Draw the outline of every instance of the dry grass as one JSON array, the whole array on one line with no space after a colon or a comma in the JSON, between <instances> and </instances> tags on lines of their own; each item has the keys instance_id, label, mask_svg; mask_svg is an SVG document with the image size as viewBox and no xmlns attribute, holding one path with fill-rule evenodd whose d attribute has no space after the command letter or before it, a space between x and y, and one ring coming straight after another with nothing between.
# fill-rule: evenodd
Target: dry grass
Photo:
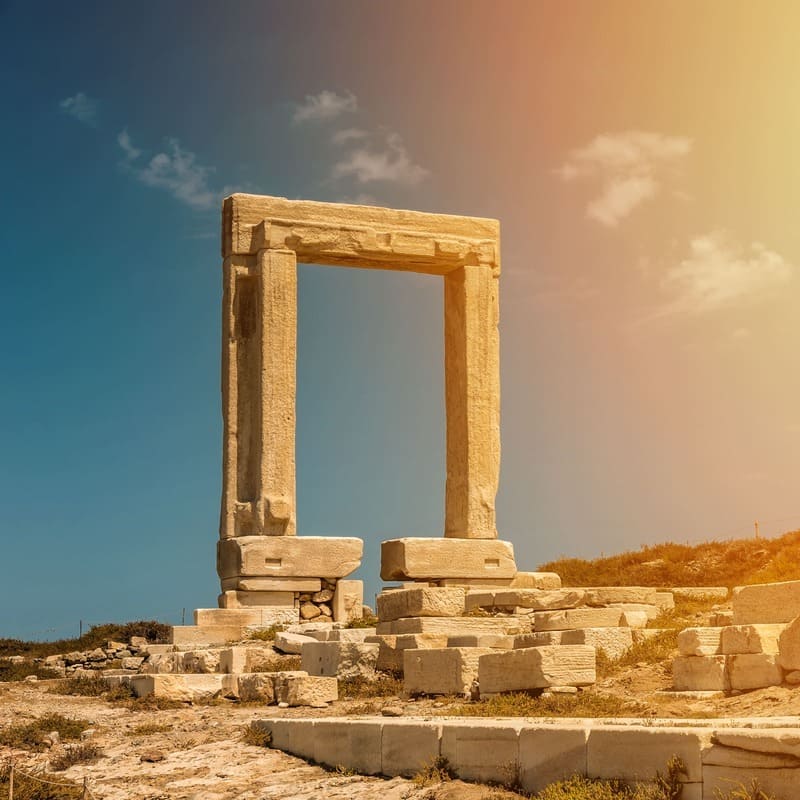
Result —
<instances>
[{"instance_id":1,"label":"dry grass","mask_svg":"<svg viewBox=\"0 0 800 800\"><path fill-rule=\"evenodd\" d=\"M592 560L565 558L542 564L540 570L558 572L566 586L599 586L636 585L660 587L683 586L733 586L800 579L800 531L793 531L774 539L744 539L706 542L695 545L668 543L643 547L638 551Z\"/></svg>"},{"instance_id":2,"label":"dry grass","mask_svg":"<svg viewBox=\"0 0 800 800\"><path fill-rule=\"evenodd\" d=\"M269 642L274 641L277 633L283 631L286 625L274 624L269 627L250 631L248 635L249 640Z\"/></svg>"},{"instance_id":3,"label":"dry grass","mask_svg":"<svg viewBox=\"0 0 800 800\"><path fill-rule=\"evenodd\" d=\"M56 772L66 770L75 765L94 763L100 759L103 755L101 748L95 744L90 742L86 742L65 747L63 753L51 759L50 764L51 770Z\"/></svg>"},{"instance_id":4,"label":"dry grass","mask_svg":"<svg viewBox=\"0 0 800 800\"><path fill-rule=\"evenodd\" d=\"M740 783L728 791L723 791L717 788L715 789L714 800L777 800L774 795L768 794L762 790L757 779L753 778L750 784L746 784Z\"/></svg>"},{"instance_id":5,"label":"dry grass","mask_svg":"<svg viewBox=\"0 0 800 800\"><path fill-rule=\"evenodd\" d=\"M83 789L81 785L59 778L56 785L52 785L54 779L50 775L41 771L33 773L34 777L29 777L17 770L14 779L14 800L77 800L83 796ZM9 785L10 765L0 765L0 796L7 797L9 793ZM36 780L37 775L49 783L42 783Z\"/></svg>"},{"instance_id":6,"label":"dry grass","mask_svg":"<svg viewBox=\"0 0 800 800\"><path fill-rule=\"evenodd\" d=\"M392 673L377 673L377 677L373 679L361 676L358 677L339 679L339 693L340 699L360 699L381 698L398 696L403 690L403 681L401 677Z\"/></svg>"},{"instance_id":7,"label":"dry grass","mask_svg":"<svg viewBox=\"0 0 800 800\"><path fill-rule=\"evenodd\" d=\"M172 724L162 723L148 722L136 726L126 733L130 736L144 736L170 732L173 728Z\"/></svg>"},{"instance_id":8,"label":"dry grass","mask_svg":"<svg viewBox=\"0 0 800 800\"><path fill-rule=\"evenodd\" d=\"M150 695L143 697L134 697L128 694L125 698L114 701L116 705L123 707L133 712L147 712L165 710L172 710L186 708L188 704L184 702L154 695Z\"/></svg>"},{"instance_id":9,"label":"dry grass","mask_svg":"<svg viewBox=\"0 0 800 800\"><path fill-rule=\"evenodd\" d=\"M379 621L377 617L373 615L366 615L361 618L349 621L346 626L348 628L371 628L376 627Z\"/></svg>"},{"instance_id":10,"label":"dry grass","mask_svg":"<svg viewBox=\"0 0 800 800\"><path fill-rule=\"evenodd\" d=\"M456 777L455 773L452 771L446 758L439 756L426 765L412 778L413 782L418 788L422 788L449 781Z\"/></svg>"},{"instance_id":11,"label":"dry grass","mask_svg":"<svg viewBox=\"0 0 800 800\"><path fill-rule=\"evenodd\" d=\"M50 693L66 695L93 696L95 697L107 694L109 690L109 685L98 675L94 676L88 677L83 676L66 678L59 681L56 685L49 689Z\"/></svg>"},{"instance_id":12,"label":"dry grass","mask_svg":"<svg viewBox=\"0 0 800 800\"><path fill-rule=\"evenodd\" d=\"M21 681L34 674L38 679L51 679L59 677L57 672L31 662L13 663L7 659L0 659L0 681L5 682L14 682Z\"/></svg>"},{"instance_id":13,"label":"dry grass","mask_svg":"<svg viewBox=\"0 0 800 800\"><path fill-rule=\"evenodd\" d=\"M44 749L43 739L48 734L56 731L62 741L78 740L82 732L92 726L88 720L69 718L57 713L50 713L30 722L7 726L0 729L0 745L23 749L40 750Z\"/></svg>"},{"instance_id":14,"label":"dry grass","mask_svg":"<svg viewBox=\"0 0 800 800\"><path fill-rule=\"evenodd\" d=\"M598 694L593 691L580 691L576 694L555 694L547 696L538 696L522 692L506 693L479 701L459 703L440 710L442 714L456 716L483 717L559 717L576 718L609 717L632 715L636 712L636 708L617 697Z\"/></svg>"}]
</instances>

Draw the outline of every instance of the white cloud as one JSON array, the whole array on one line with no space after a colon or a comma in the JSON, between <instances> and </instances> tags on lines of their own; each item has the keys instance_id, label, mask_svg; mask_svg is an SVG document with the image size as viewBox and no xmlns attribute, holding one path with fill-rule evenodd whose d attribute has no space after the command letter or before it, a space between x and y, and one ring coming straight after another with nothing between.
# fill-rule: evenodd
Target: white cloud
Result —
<instances>
[{"instance_id":1,"label":"white cloud","mask_svg":"<svg viewBox=\"0 0 800 800\"><path fill-rule=\"evenodd\" d=\"M660 189L665 171L674 166L691 151L692 141L685 137L668 136L658 133L639 131L628 131L615 134L599 135L584 147L572 151L566 161L556 172L564 181L588 178L601 181L601 193L588 203L586 211L588 217L608 227L615 227L645 201L655 196Z\"/></svg>"},{"instance_id":2,"label":"white cloud","mask_svg":"<svg viewBox=\"0 0 800 800\"><path fill-rule=\"evenodd\" d=\"M127 131L123 130L118 136L118 142L125 154L123 165L133 173L137 179L146 185L167 190L177 199L196 209L207 209L213 206L217 198L217 194L208 187L208 176L214 169L199 164L195 154L182 148L177 139L168 139L166 152L160 152L155 155L144 165L137 163L142 151L134 147Z\"/></svg>"},{"instance_id":3,"label":"white cloud","mask_svg":"<svg viewBox=\"0 0 800 800\"><path fill-rule=\"evenodd\" d=\"M384 146L379 149L366 146L358 147L333 166L333 178L352 176L360 183L367 183L383 181L409 185L417 184L429 174L427 169L415 163L409 155L399 136L390 132L386 137Z\"/></svg>"},{"instance_id":4,"label":"white cloud","mask_svg":"<svg viewBox=\"0 0 800 800\"><path fill-rule=\"evenodd\" d=\"M83 123L92 126L96 125L97 118L98 104L96 100L88 96L84 92L79 92L73 96L65 98L58 104L62 111Z\"/></svg>"},{"instance_id":5,"label":"white cloud","mask_svg":"<svg viewBox=\"0 0 800 800\"><path fill-rule=\"evenodd\" d=\"M735 241L725 231L715 231L691 240L689 256L668 270L661 283L663 290L675 297L661 313L682 312L696 314L710 312L744 302L759 299L792 279L795 268L779 254L766 248L761 242L754 242L746 247Z\"/></svg>"},{"instance_id":6,"label":"white cloud","mask_svg":"<svg viewBox=\"0 0 800 800\"><path fill-rule=\"evenodd\" d=\"M353 112L357 110L357 97L350 92L340 95L332 91L324 90L316 95L307 95L303 103L296 106L292 120L297 123L330 119L337 117L344 113Z\"/></svg>"},{"instance_id":7,"label":"white cloud","mask_svg":"<svg viewBox=\"0 0 800 800\"><path fill-rule=\"evenodd\" d=\"M337 131L332 137L334 144L344 144L356 140L362 140L368 136L368 131L358 128L348 128Z\"/></svg>"}]
</instances>

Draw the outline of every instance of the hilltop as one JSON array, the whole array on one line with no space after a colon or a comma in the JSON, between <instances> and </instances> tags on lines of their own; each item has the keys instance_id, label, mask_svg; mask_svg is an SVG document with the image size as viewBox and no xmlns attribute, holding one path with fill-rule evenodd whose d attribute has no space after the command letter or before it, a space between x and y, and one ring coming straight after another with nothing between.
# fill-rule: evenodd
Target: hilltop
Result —
<instances>
[{"instance_id":1,"label":"hilltop","mask_svg":"<svg viewBox=\"0 0 800 800\"><path fill-rule=\"evenodd\" d=\"M661 544L644 546L639 550L591 560L563 558L542 564L538 569L558 573L566 587L631 585L664 587L679 586L734 586L800 579L800 531L793 531L773 539L757 538L710 541L692 545L669 542Z\"/></svg>"}]
</instances>

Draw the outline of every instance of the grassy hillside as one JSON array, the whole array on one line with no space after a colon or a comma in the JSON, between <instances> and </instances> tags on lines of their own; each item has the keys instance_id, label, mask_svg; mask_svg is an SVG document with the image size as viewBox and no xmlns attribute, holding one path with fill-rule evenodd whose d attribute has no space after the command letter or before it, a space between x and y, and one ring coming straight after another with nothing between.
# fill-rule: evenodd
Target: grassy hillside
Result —
<instances>
[{"instance_id":1,"label":"grassy hillside","mask_svg":"<svg viewBox=\"0 0 800 800\"><path fill-rule=\"evenodd\" d=\"M677 586L734 586L758 583L792 580L800 580L800 531L793 531L774 539L755 538L708 542L692 545L669 543L642 547L639 551L588 561L583 559L565 558L543 564L538 569L559 573L565 586L594 586L635 585L664 587Z\"/></svg>"}]
</instances>

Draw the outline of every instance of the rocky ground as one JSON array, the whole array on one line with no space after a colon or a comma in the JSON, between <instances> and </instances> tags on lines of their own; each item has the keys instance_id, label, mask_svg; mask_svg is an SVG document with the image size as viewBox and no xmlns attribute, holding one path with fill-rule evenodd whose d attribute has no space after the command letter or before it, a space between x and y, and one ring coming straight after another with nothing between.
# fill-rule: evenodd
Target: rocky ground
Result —
<instances>
[{"instance_id":1,"label":"rocky ground","mask_svg":"<svg viewBox=\"0 0 800 800\"><path fill-rule=\"evenodd\" d=\"M168 710L134 710L96 697L68 696L51 693L55 681L0 683L0 729L54 712L92 722L91 740L101 748L103 755L95 764L74 766L57 776L79 781L88 774L93 795L99 800L179 800L249 800L333 798L399 800L439 800L505 796L496 790L455 783L433 787L419 787L412 781L400 779L385 780L329 772L277 751L243 742L243 734L251 721L273 715L307 716L314 715L380 713L437 716L463 701L453 698L406 700L398 697L346 700L325 709L282 709L223 701ZM596 691L628 701L638 716L679 717L738 717L800 714L800 689L775 687L724 698L665 697L657 693L670 684L667 668L640 663L601 681ZM21 769L41 769L59 753L59 745L39 753L0 747L0 761L13 755Z\"/></svg>"}]
</instances>

